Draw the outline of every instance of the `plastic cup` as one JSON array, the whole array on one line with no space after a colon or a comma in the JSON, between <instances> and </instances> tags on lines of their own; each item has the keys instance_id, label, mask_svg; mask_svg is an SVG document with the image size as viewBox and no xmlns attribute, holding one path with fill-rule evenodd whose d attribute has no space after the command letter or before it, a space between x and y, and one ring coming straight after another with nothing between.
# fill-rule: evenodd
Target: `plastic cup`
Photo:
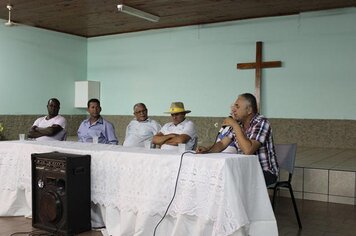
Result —
<instances>
[{"instance_id":1,"label":"plastic cup","mask_svg":"<svg viewBox=\"0 0 356 236\"><path fill-rule=\"evenodd\" d=\"M25 139L25 134L19 134L19 139L20 141L24 141Z\"/></svg>"},{"instance_id":2,"label":"plastic cup","mask_svg":"<svg viewBox=\"0 0 356 236\"><path fill-rule=\"evenodd\" d=\"M93 136L92 139L94 144L98 144L98 141L99 137L97 136Z\"/></svg>"},{"instance_id":3,"label":"plastic cup","mask_svg":"<svg viewBox=\"0 0 356 236\"><path fill-rule=\"evenodd\" d=\"M145 142L144 140L144 147L147 149L151 149L151 141L150 140L146 140Z\"/></svg>"},{"instance_id":4,"label":"plastic cup","mask_svg":"<svg viewBox=\"0 0 356 236\"><path fill-rule=\"evenodd\" d=\"M185 143L182 143L178 144L178 149L179 153L184 153L186 150L186 144Z\"/></svg>"}]
</instances>

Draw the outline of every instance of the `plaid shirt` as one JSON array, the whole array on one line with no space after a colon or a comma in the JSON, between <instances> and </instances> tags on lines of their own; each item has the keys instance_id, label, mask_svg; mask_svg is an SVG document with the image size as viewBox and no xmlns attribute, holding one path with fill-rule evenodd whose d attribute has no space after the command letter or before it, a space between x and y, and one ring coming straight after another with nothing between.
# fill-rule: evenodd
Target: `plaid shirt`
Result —
<instances>
[{"instance_id":1,"label":"plaid shirt","mask_svg":"<svg viewBox=\"0 0 356 236\"><path fill-rule=\"evenodd\" d=\"M264 171L269 171L274 174L278 176L278 166L275 153L273 141L272 130L269 122L263 115L257 114L251 119L249 128L245 132L246 137L251 140L255 140L261 143L260 147L254 154L258 156L261 166ZM240 148L238 143L235 137L235 132L231 131L227 136L234 142L238 154L244 154Z\"/></svg>"}]
</instances>

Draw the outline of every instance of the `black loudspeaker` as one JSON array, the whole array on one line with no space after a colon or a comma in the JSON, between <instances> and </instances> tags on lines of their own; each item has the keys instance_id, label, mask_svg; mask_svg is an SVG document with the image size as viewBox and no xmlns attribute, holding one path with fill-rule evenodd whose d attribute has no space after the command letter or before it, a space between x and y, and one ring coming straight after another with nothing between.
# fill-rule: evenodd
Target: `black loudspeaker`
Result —
<instances>
[{"instance_id":1,"label":"black loudspeaker","mask_svg":"<svg viewBox=\"0 0 356 236\"><path fill-rule=\"evenodd\" d=\"M91 230L91 218L90 207L91 203L90 180L90 155L78 155L55 152L49 153L35 153L31 154L32 174L32 226L41 229L55 233L55 235L72 235Z\"/></svg>"}]
</instances>

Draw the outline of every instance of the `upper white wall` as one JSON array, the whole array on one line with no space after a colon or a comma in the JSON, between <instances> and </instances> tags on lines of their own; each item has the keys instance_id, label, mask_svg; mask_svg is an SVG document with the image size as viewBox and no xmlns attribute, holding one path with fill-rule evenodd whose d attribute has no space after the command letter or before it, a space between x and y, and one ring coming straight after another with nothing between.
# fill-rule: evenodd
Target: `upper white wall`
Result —
<instances>
[{"instance_id":1,"label":"upper white wall","mask_svg":"<svg viewBox=\"0 0 356 236\"><path fill-rule=\"evenodd\" d=\"M74 81L81 80L86 80L87 50L87 42L86 38L79 37L20 25L12 27L5 27L1 19L0 26L0 115L9 114L47 114L46 104L49 98L56 97L60 100L61 104L60 114L84 114L83 110L74 108Z\"/></svg>"},{"instance_id":2,"label":"upper white wall","mask_svg":"<svg viewBox=\"0 0 356 236\"><path fill-rule=\"evenodd\" d=\"M263 69L262 102L262 113L269 117L282 118L356 119L356 94L352 92L356 87L356 80L354 70L356 63L356 12L354 8L349 8L282 17L266 18L234 22L157 30L88 39L88 80L101 81L103 114L132 115L132 105L140 101L147 104L151 115L161 115L169 108L171 101L183 101L188 109L192 110L191 116L225 116L229 114L229 107L238 94L246 92L254 93L254 70L236 70L236 63L255 61L255 41L264 41L263 57L265 61L282 60L283 68Z\"/></svg>"}]
</instances>

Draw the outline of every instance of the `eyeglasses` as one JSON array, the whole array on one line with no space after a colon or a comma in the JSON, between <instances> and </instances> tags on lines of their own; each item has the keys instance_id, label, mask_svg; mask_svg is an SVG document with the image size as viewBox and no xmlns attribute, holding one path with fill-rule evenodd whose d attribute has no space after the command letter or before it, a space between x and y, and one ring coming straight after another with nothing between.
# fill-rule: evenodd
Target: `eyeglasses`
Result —
<instances>
[{"instance_id":1,"label":"eyeglasses","mask_svg":"<svg viewBox=\"0 0 356 236\"><path fill-rule=\"evenodd\" d=\"M134 114L138 114L143 113L143 114L147 112L147 109L143 109L145 110L142 110L134 112Z\"/></svg>"}]
</instances>

